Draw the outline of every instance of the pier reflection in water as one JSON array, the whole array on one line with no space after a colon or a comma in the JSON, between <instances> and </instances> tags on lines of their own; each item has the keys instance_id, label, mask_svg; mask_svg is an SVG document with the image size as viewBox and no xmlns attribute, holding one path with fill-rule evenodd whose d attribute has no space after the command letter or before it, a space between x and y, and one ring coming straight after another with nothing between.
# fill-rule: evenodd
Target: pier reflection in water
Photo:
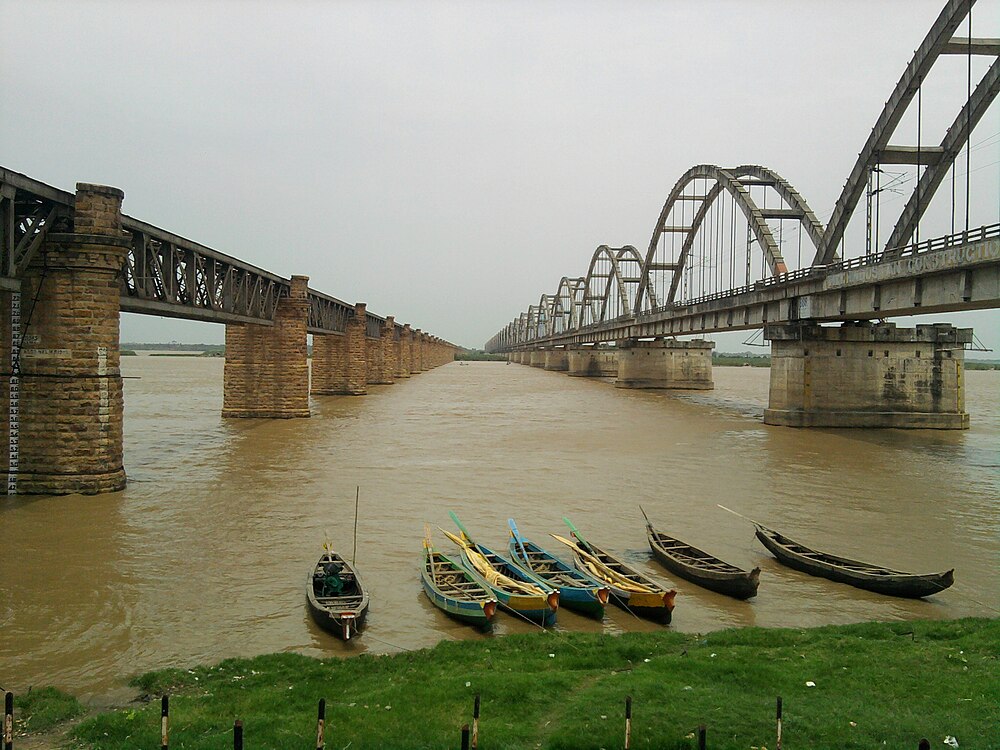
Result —
<instances>
[{"instance_id":1,"label":"pier reflection in water","mask_svg":"<svg viewBox=\"0 0 1000 750\"><path fill-rule=\"evenodd\" d=\"M422 596L418 571L424 522L447 527L452 509L485 544L505 545L505 520L514 516L525 535L562 552L548 537L568 515L587 536L679 589L672 628L691 633L732 626L805 626L866 620L992 615L1000 596L995 567L1000 551L1000 372L967 372L967 399L974 426L966 432L791 429L762 425L769 371L755 368L715 368L716 390L694 393L623 391L602 382L501 363L445 366L390 386L371 386L368 397L316 397L311 419L279 421L221 420L221 359L123 357L126 380L126 465L131 482L123 493L96 497L16 498L0 501L0 674L6 687L55 684L99 703L131 697L125 678L145 670L283 650L328 656L422 648L445 638L490 638L445 617ZM957 568L956 587L926 601L895 600L783 569L753 538L752 526L717 509L719 502L820 548L917 572ZM361 638L344 645L311 623L304 602L304 580L328 533L338 551L351 553L355 486L361 487L357 561L373 594L368 626ZM672 578L649 557L639 502L657 526L739 565L762 568L759 596L742 603ZM613 633L661 628L612 607L603 623L560 610L558 629ZM537 627L500 613L494 634L534 631Z\"/></svg>"}]
</instances>

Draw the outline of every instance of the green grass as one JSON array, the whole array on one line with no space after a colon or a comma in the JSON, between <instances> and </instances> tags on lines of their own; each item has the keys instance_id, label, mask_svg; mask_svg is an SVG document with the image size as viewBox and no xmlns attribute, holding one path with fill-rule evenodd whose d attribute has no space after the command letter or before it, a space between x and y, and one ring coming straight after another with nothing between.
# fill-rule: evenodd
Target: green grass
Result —
<instances>
[{"instance_id":1,"label":"green grass","mask_svg":"<svg viewBox=\"0 0 1000 750\"><path fill-rule=\"evenodd\" d=\"M914 748L923 736L939 747L945 735L955 735L963 748L1000 748L1000 620L969 619L944 622L879 623L800 630L737 629L696 636L670 632L608 636L573 633L520 635L481 641L445 642L431 649L397 655L318 660L294 654L272 655L186 670L172 669L142 675L134 685L152 695L171 694L171 746L193 750L231 746L232 720L242 718L248 748L313 747L317 699L327 698L328 748L455 748L459 743L461 725L470 721L474 694L482 694L481 749L540 748L575 750L622 747L624 697L633 696L633 748L694 748L697 725L708 726L708 748L774 747L774 699L781 694L784 702L784 745L789 748ZM73 733L80 747L112 750L159 746L159 700L87 719Z\"/></svg>"},{"instance_id":2,"label":"green grass","mask_svg":"<svg viewBox=\"0 0 1000 750\"><path fill-rule=\"evenodd\" d=\"M16 727L19 732L29 732L33 733L45 731L63 722L81 715L86 710L76 698L53 687L46 687L37 689L31 689L23 695L14 695L14 713L16 721Z\"/></svg>"}]
</instances>

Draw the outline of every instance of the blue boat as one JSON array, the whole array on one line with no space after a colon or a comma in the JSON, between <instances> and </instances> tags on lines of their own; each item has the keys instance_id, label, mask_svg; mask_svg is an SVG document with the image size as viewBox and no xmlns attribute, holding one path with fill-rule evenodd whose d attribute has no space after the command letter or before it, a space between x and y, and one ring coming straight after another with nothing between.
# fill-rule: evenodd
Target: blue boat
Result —
<instances>
[{"instance_id":1,"label":"blue boat","mask_svg":"<svg viewBox=\"0 0 1000 750\"><path fill-rule=\"evenodd\" d=\"M543 580L524 570L507 558L474 541L453 512L448 512L460 530L460 536L443 530L445 535L460 547L463 567L479 583L493 592L502 607L515 615L546 626L554 624L559 604L559 593Z\"/></svg>"},{"instance_id":2,"label":"blue boat","mask_svg":"<svg viewBox=\"0 0 1000 750\"><path fill-rule=\"evenodd\" d=\"M489 589L485 587L472 577L461 564L434 548L428 539L424 541L424 558L421 574L424 591L433 604L449 615L459 620L487 629L497 609L498 602Z\"/></svg>"},{"instance_id":3,"label":"blue boat","mask_svg":"<svg viewBox=\"0 0 1000 750\"><path fill-rule=\"evenodd\" d=\"M561 605L587 615L602 618L610 596L610 586L575 568L521 535L513 519L508 519L511 537L507 545L512 559L520 566L531 572L559 591Z\"/></svg>"}]
</instances>

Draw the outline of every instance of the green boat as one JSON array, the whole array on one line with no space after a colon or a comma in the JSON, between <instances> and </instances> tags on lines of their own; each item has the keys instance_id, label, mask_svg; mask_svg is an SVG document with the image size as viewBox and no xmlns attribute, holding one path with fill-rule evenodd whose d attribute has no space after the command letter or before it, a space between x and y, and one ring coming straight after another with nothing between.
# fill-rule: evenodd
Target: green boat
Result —
<instances>
[{"instance_id":1,"label":"green boat","mask_svg":"<svg viewBox=\"0 0 1000 750\"><path fill-rule=\"evenodd\" d=\"M431 543L425 539L424 546L424 558L421 575L424 591L433 604L455 619L484 628L488 628L496 611L498 602L491 592L472 577L460 564L441 552L435 550Z\"/></svg>"}]
</instances>

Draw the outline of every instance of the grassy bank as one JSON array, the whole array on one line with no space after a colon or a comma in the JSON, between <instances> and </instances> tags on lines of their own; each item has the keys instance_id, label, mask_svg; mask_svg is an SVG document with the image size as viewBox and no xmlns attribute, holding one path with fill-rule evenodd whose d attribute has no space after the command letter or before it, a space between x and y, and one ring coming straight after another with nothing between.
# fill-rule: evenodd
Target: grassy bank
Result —
<instances>
[{"instance_id":1,"label":"grassy bank","mask_svg":"<svg viewBox=\"0 0 1000 750\"><path fill-rule=\"evenodd\" d=\"M461 724L470 721L475 692L482 694L481 748L621 748L624 699L633 696L633 748L695 748L694 729L706 723L709 748L774 747L774 697L783 696L786 748L914 748L923 736L939 747L945 735L955 736L963 747L1000 748L1000 664L1000 620L965 619L960 621L879 623L800 630L737 629L696 636L669 632L610 636L574 633L546 633L462 642L445 642L432 649L395 655L319 660L293 654L278 654L190 669L170 669L138 677L136 687L152 696L171 693L171 746L192 749L230 747L233 719L242 718L248 748L313 747L317 699L327 699L327 748L457 748ZM116 749L159 747L159 700L87 719L73 731L80 747Z\"/></svg>"}]
</instances>

